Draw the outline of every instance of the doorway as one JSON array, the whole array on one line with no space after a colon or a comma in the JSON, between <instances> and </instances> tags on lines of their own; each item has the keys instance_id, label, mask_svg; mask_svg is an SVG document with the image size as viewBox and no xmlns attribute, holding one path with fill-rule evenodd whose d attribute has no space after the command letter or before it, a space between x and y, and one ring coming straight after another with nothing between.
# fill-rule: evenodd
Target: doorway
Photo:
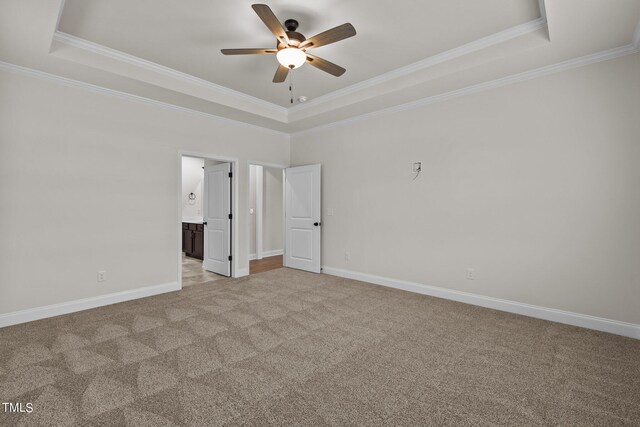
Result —
<instances>
[{"instance_id":1,"label":"doorway","mask_svg":"<svg viewBox=\"0 0 640 427\"><path fill-rule=\"evenodd\" d=\"M236 275L237 251L237 225L233 218L233 214L237 209L237 182L233 178L233 171L237 169L238 160L190 152L180 152L179 185L180 201L178 215L178 282L183 286L207 283Z\"/></svg>"},{"instance_id":2,"label":"doorway","mask_svg":"<svg viewBox=\"0 0 640 427\"><path fill-rule=\"evenodd\" d=\"M249 264L250 274L265 272L283 267L284 241L284 172L285 166L250 161L249 166Z\"/></svg>"}]
</instances>

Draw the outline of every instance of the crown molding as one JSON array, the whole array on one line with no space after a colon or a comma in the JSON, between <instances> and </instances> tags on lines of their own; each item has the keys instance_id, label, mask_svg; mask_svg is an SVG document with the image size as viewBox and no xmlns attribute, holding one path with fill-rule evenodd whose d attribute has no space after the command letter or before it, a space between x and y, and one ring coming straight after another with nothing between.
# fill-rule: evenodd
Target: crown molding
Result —
<instances>
[{"instance_id":1,"label":"crown molding","mask_svg":"<svg viewBox=\"0 0 640 427\"><path fill-rule=\"evenodd\" d=\"M481 92L514 83L525 81L571 69L609 60L640 52L640 47L635 44L629 44L624 46L599 52L516 74L485 82L448 92L424 98L414 101L333 122L291 133L293 137L307 134L348 124L354 122L389 114L405 111L467 95Z\"/></svg>"},{"instance_id":2,"label":"crown molding","mask_svg":"<svg viewBox=\"0 0 640 427\"><path fill-rule=\"evenodd\" d=\"M203 112L148 98L143 97L48 73L38 70L6 62L0 61L0 70L17 74L54 82L69 87L78 88L143 104L227 123L282 136L293 137L341 126L353 122L412 109L483 91L556 73L563 71L613 59L640 52L640 46L637 42L640 37L640 23L632 44L565 61L463 88L391 107L333 122L291 133L278 131L268 128Z\"/></svg>"},{"instance_id":3,"label":"crown molding","mask_svg":"<svg viewBox=\"0 0 640 427\"><path fill-rule=\"evenodd\" d=\"M329 93L316 98L305 103L288 108L290 118L292 114L311 110L321 105L326 104L340 98L349 97L356 92L366 90L378 85L401 78L408 75L463 56L536 31L547 26L546 15L538 19L521 24L440 53L380 75ZM289 124L295 122L290 119Z\"/></svg>"},{"instance_id":4,"label":"crown molding","mask_svg":"<svg viewBox=\"0 0 640 427\"><path fill-rule=\"evenodd\" d=\"M51 47L52 46L54 42L54 38L56 33L58 30L63 14L66 0L59 0L59 6L54 28L54 30L51 36L50 42L49 42Z\"/></svg>"},{"instance_id":5,"label":"crown molding","mask_svg":"<svg viewBox=\"0 0 640 427\"><path fill-rule=\"evenodd\" d=\"M151 72L197 88L204 89L227 98L256 107L262 114L252 109L243 110L284 123L292 123L313 116L313 109L324 105L343 97L351 97L355 92L369 90L376 86L489 47L544 28L549 32L545 0L538 0L540 18L513 27L432 56L389 72L321 96L306 103L287 108L173 69L137 57L63 32L58 29L66 0L60 0L60 7L53 41L87 52L95 54ZM516 82L530 79L571 68L582 66L636 52L640 49L640 24L639 22L633 36L632 44L528 71L422 99L290 133L277 131L269 128L219 116L121 92L33 70L65 84L88 88L94 91L101 92L179 111L251 127L278 134L295 136L355 121L414 108ZM302 112L304 117L292 120L292 115ZM220 104L236 108L228 102ZM5 63L1 68L7 68Z\"/></svg>"},{"instance_id":6,"label":"crown molding","mask_svg":"<svg viewBox=\"0 0 640 427\"><path fill-rule=\"evenodd\" d=\"M545 1L547 0L538 0L538 4L541 18L545 23L548 23L547 18L546 8Z\"/></svg>"},{"instance_id":7,"label":"crown molding","mask_svg":"<svg viewBox=\"0 0 640 427\"><path fill-rule=\"evenodd\" d=\"M292 123L291 115L300 112L310 110L343 97L349 97L355 92L369 89L376 86L463 56L536 31L546 26L547 22L543 0L539 0L541 7L541 17L535 20L524 23L443 52L372 78L329 93L302 104L291 107L283 107L256 97L231 89L174 69L69 34L56 29L53 36L52 47L55 42L117 61L185 83L256 106L269 112L268 116L255 111L251 112L285 123ZM64 5L64 0L60 9L60 19Z\"/></svg>"},{"instance_id":8,"label":"crown molding","mask_svg":"<svg viewBox=\"0 0 640 427\"><path fill-rule=\"evenodd\" d=\"M435 55L392 71L332 92L314 99L306 103L291 107L283 107L276 104L176 70L69 34L60 31L59 26L66 0L60 0L61 2L52 42L57 42L134 66L202 88L246 102L273 113L266 115L253 111L251 112L285 123L292 123L291 113L306 111L341 97L350 96L353 92L369 88L433 66L541 29L547 25L547 18L544 0L538 0L540 12L540 18L518 25Z\"/></svg>"},{"instance_id":9,"label":"crown molding","mask_svg":"<svg viewBox=\"0 0 640 427\"><path fill-rule=\"evenodd\" d=\"M155 73L173 80L207 90L214 94L230 98L240 103L248 104L260 108L251 112L286 124L288 115L287 108L279 106L264 100L194 76L117 50L56 30L53 37L53 41L64 45L130 65L149 72ZM238 106L227 105L234 108Z\"/></svg>"},{"instance_id":10,"label":"crown molding","mask_svg":"<svg viewBox=\"0 0 640 427\"><path fill-rule=\"evenodd\" d=\"M58 30L66 0L61 0L52 42L60 43L145 69L199 87L204 88L271 111L281 117L281 123L292 123L290 113L310 109L316 106L353 93L406 75L429 67L546 27L548 33L548 23L545 4L545 0L538 0L540 11L540 18L491 35L373 78L327 94L302 105L286 108L252 96L134 56L70 35ZM52 81L65 85L134 101L145 104L229 123L284 136L297 136L369 118L415 108L517 82L527 80L565 70L615 58L640 51L640 21L636 28L630 45L593 54L471 86L337 121L290 133L274 130L269 128L200 111L95 85L0 61L0 70L21 74Z\"/></svg>"},{"instance_id":11,"label":"crown molding","mask_svg":"<svg viewBox=\"0 0 640 427\"><path fill-rule=\"evenodd\" d=\"M66 0L60 0L60 4L57 17L55 26L54 35L58 30L60 23L64 10Z\"/></svg>"},{"instance_id":12,"label":"crown molding","mask_svg":"<svg viewBox=\"0 0 640 427\"><path fill-rule=\"evenodd\" d=\"M538 6L540 14L541 19L543 20L546 26L546 31L548 40L551 41L551 29L550 31L546 10L546 3L545 5L546 0L538 0Z\"/></svg>"},{"instance_id":13,"label":"crown molding","mask_svg":"<svg viewBox=\"0 0 640 427\"><path fill-rule=\"evenodd\" d=\"M120 91L115 90L92 84L48 73L38 70L6 62L0 61L0 70L16 74L53 82L69 87L82 89L101 94L136 102L142 104L188 114L194 116L210 119L225 123L231 124L282 136L288 136L288 133L279 131L264 127L192 109Z\"/></svg>"}]
</instances>

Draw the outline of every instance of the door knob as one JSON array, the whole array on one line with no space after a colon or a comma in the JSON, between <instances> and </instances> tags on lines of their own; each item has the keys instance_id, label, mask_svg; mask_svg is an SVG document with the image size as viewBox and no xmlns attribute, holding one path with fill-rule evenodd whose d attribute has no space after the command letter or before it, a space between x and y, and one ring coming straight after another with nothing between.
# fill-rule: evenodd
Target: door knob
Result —
<instances>
[{"instance_id":1,"label":"door knob","mask_svg":"<svg viewBox=\"0 0 640 427\"><path fill-rule=\"evenodd\" d=\"M206 220L205 222L204 220L203 225L206 226L207 224Z\"/></svg>"},{"instance_id":2,"label":"door knob","mask_svg":"<svg viewBox=\"0 0 640 427\"><path fill-rule=\"evenodd\" d=\"M319 226L322 224L319 222L314 222L313 226L314 225L315 226Z\"/></svg>"}]
</instances>

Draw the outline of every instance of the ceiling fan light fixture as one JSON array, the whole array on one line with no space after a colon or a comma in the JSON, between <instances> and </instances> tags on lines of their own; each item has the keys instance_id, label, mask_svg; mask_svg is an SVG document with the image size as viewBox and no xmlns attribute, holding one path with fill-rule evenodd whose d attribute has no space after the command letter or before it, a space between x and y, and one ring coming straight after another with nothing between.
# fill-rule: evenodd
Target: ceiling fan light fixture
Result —
<instances>
[{"instance_id":1,"label":"ceiling fan light fixture","mask_svg":"<svg viewBox=\"0 0 640 427\"><path fill-rule=\"evenodd\" d=\"M279 63L283 66L288 68L293 69L297 68L301 66L306 62L307 56L305 52L300 49L290 47L279 50L276 56Z\"/></svg>"},{"instance_id":2,"label":"ceiling fan light fixture","mask_svg":"<svg viewBox=\"0 0 640 427\"><path fill-rule=\"evenodd\" d=\"M311 38L307 38L297 31L298 23L295 19L286 19L284 27L267 4L252 4L252 8L276 39L276 48L256 48L222 49L221 54L229 55L276 54L279 65L273 78L273 83L284 83L287 78L292 76L291 70L298 68L307 62L313 67L337 77L341 76L345 73L346 69L319 57L307 53L308 50L327 45L355 36L356 31L352 24L346 23L317 34ZM288 88L292 88L291 80Z\"/></svg>"}]
</instances>

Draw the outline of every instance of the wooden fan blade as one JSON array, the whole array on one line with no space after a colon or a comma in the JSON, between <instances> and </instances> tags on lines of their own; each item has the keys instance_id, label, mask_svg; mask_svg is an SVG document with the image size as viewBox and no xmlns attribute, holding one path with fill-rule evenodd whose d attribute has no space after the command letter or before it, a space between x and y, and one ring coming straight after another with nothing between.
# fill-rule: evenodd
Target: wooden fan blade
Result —
<instances>
[{"instance_id":1,"label":"wooden fan blade","mask_svg":"<svg viewBox=\"0 0 640 427\"><path fill-rule=\"evenodd\" d=\"M256 54L273 54L277 53L277 49L263 48L244 48L240 49L221 49L222 54L227 55L235 55Z\"/></svg>"},{"instance_id":2,"label":"wooden fan blade","mask_svg":"<svg viewBox=\"0 0 640 427\"><path fill-rule=\"evenodd\" d=\"M281 83L285 81L289 72L289 68L279 65L279 66L274 76L273 81L275 83Z\"/></svg>"},{"instance_id":3,"label":"wooden fan blade","mask_svg":"<svg viewBox=\"0 0 640 427\"><path fill-rule=\"evenodd\" d=\"M306 40L299 45L299 49L310 49L333 43L356 35L356 31L352 24L346 22L345 24L338 26L314 36Z\"/></svg>"},{"instance_id":4,"label":"wooden fan blade","mask_svg":"<svg viewBox=\"0 0 640 427\"><path fill-rule=\"evenodd\" d=\"M345 73L347 70L331 62L318 57L307 53L307 62L311 65L321 70L338 77Z\"/></svg>"},{"instance_id":5,"label":"wooden fan blade","mask_svg":"<svg viewBox=\"0 0 640 427\"><path fill-rule=\"evenodd\" d=\"M286 46L290 43L285 29L278 19L272 11L267 5L263 4L253 4L252 7L256 13L278 40Z\"/></svg>"}]
</instances>

